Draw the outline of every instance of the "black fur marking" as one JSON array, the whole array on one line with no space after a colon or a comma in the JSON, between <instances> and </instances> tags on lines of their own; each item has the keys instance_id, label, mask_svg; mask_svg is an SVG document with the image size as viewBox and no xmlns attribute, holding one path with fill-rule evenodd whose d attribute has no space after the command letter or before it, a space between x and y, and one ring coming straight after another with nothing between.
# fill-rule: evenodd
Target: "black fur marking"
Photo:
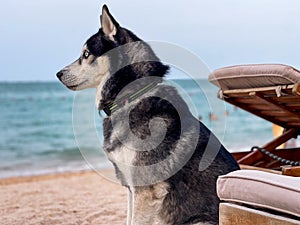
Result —
<instances>
[{"instance_id":1,"label":"black fur marking","mask_svg":"<svg viewBox=\"0 0 300 225\"><path fill-rule=\"evenodd\" d=\"M140 166L146 166L158 163L163 160L167 158L171 153L175 146L174 146L179 139L181 131L181 124L174 121L180 121L180 116L178 112L171 103L165 100L158 97L149 97L139 102L136 106L130 113L129 117L130 125L131 130L133 134L143 140L144 139L151 135L149 128L149 121L156 117L163 118L169 129L168 129L164 140L160 143L158 147L149 151L142 151L136 152L137 155L135 165ZM167 87L164 91L168 90Z\"/></svg>"},{"instance_id":2,"label":"black fur marking","mask_svg":"<svg viewBox=\"0 0 300 225\"><path fill-rule=\"evenodd\" d=\"M101 56L110 50L116 47L117 47L115 43L107 38L105 36L101 28L99 31L88 39L86 43L88 49L91 53L93 55L96 57L100 57Z\"/></svg>"}]
</instances>

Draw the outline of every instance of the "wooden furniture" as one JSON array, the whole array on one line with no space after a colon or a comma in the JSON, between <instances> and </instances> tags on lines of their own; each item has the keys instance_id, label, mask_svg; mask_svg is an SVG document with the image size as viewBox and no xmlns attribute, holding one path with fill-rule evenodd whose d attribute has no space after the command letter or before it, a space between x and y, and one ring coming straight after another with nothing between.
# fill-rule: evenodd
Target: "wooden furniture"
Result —
<instances>
[{"instance_id":1,"label":"wooden furniture","mask_svg":"<svg viewBox=\"0 0 300 225\"><path fill-rule=\"evenodd\" d=\"M280 157L295 161L300 161L300 147L292 149L282 149L276 148L291 139L296 138L300 133L300 71L290 66L278 64L255 64L253 65L244 65L221 68L216 70L209 76L209 80L220 88L218 97L225 101L264 119L284 128L284 132L277 138L261 147L274 154ZM249 165L259 167L277 169L286 164L269 157L257 149L251 152L241 152L233 153L239 164ZM255 141L252 146L256 146Z\"/></svg>"},{"instance_id":2,"label":"wooden furniture","mask_svg":"<svg viewBox=\"0 0 300 225\"><path fill-rule=\"evenodd\" d=\"M218 195L221 201L220 208L220 225L259 225L263 224L278 225L300 225L300 166L286 166L289 161L279 160L278 162L279 157L288 159L296 162L297 165L300 160L300 146L291 149L283 148L278 148L284 143L291 139L296 138L300 133L300 71L292 67L278 64L257 64L255 65L245 65L222 68L215 71L209 76L209 80L220 88L218 96L225 101L247 111L268 121L284 128L284 132L275 139L261 147L265 150L264 154L259 148L249 152L240 152L232 153L237 160L242 170L236 171L220 177L217 182L217 189ZM253 146L257 145L254 140Z\"/></svg>"},{"instance_id":3,"label":"wooden furniture","mask_svg":"<svg viewBox=\"0 0 300 225\"><path fill-rule=\"evenodd\" d=\"M239 170L219 177L217 183L217 192L221 201L219 214L220 212L219 225L261 225L265 224L278 225L300 225L300 178L255 170Z\"/></svg>"},{"instance_id":4,"label":"wooden furniture","mask_svg":"<svg viewBox=\"0 0 300 225\"><path fill-rule=\"evenodd\" d=\"M248 207L241 205L225 202L220 204L220 220L219 225L275 225L299 225L300 221L296 219L283 216L284 215L277 215L273 213L264 211L257 209Z\"/></svg>"}]
</instances>

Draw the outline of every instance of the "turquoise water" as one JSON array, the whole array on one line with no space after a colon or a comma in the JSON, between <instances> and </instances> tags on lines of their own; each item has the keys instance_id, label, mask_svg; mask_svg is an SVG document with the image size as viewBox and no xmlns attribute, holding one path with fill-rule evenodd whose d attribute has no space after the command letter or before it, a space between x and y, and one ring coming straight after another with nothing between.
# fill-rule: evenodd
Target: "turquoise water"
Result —
<instances>
[{"instance_id":1,"label":"turquoise water","mask_svg":"<svg viewBox=\"0 0 300 225\"><path fill-rule=\"evenodd\" d=\"M0 139L0 177L18 176L40 174L44 173L83 170L90 168L78 147L74 136L72 118L72 113L74 96L74 92L69 91L58 82L30 82L28 83L0 83L0 102L1 106L0 117L1 138ZM272 138L271 124L244 111L235 109L230 105L226 105L216 97L218 90L207 81L200 80L200 88L194 81L180 80L176 80L175 84L186 99L194 112L195 116L202 116L202 122L214 131L230 151L248 150L254 145L261 145ZM103 152L100 145L87 140L84 146L90 153L95 155L97 167L102 168L110 167L110 165ZM99 138L102 139L101 123L101 119L95 112L95 120ZM210 121L209 116L210 111L219 118L215 121ZM225 117L225 111L230 114Z\"/></svg>"}]
</instances>

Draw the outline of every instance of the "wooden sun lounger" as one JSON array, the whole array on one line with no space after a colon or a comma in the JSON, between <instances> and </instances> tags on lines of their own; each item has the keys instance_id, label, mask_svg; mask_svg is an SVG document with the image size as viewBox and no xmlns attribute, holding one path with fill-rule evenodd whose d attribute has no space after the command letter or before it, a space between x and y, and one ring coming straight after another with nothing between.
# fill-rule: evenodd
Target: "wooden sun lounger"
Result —
<instances>
[{"instance_id":1,"label":"wooden sun lounger","mask_svg":"<svg viewBox=\"0 0 300 225\"><path fill-rule=\"evenodd\" d=\"M276 148L291 139L296 138L300 133L300 71L290 66L278 64L257 64L253 65L244 65L221 68L216 70L209 76L209 80L220 88L218 96L225 101L243 109L272 123L280 126L284 128L283 134L270 142L261 147L271 152L280 157L295 161L300 161L300 148L290 149L278 149ZM238 160L239 164L269 168L278 168L284 164L269 157L258 150L250 152L243 152L233 153L234 157ZM253 146L257 145L254 140Z\"/></svg>"},{"instance_id":2,"label":"wooden sun lounger","mask_svg":"<svg viewBox=\"0 0 300 225\"><path fill-rule=\"evenodd\" d=\"M280 176L281 173L292 176L300 176L300 167L283 167L282 172L271 170L269 168L276 169L285 164L270 157L258 150L247 152L241 152L233 153L233 156L237 159L243 170L233 172L218 178L217 192L221 200L220 209L220 225L251 224L276 224L293 225L300 224L299 198L300 194L299 177ZM220 88L218 96L223 100L284 128L283 134L261 147L280 157L295 161L300 161L300 148L288 149L279 149L278 146L293 138L297 138L300 133L300 72L292 67L284 65L263 65L245 65L222 68L215 71L210 75L209 80ZM257 145L253 140L253 146ZM254 169L259 171L250 171Z\"/></svg>"}]
</instances>

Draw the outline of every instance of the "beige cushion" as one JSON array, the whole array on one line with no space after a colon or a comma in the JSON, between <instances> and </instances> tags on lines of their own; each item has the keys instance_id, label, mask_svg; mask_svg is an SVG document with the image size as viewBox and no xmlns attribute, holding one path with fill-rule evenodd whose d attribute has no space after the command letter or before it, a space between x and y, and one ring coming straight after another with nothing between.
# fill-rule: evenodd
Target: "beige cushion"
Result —
<instances>
[{"instance_id":1,"label":"beige cushion","mask_svg":"<svg viewBox=\"0 0 300 225\"><path fill-rule=\"evenodd\" d=\"M274 174L260 171L250 170L239 170L219 177L217 183L217 192L220 199L226 201L242 203L250 205L279 211L300 217L300 178Z\"/></svg>"},{"instance_id":2,"label":"beige cushion","mask_svg":"<svg viewBox=\"0 0 300 225\"><path fill-rule=\"evenodd\" d=\"M240 65L222 68L216 70L209 75L209 81L213 83L223 90L234 89L242 89L251 88L266 87L298 83L300 82L300 71L292 67L287 65L277 64L251 64L247 65Z\"/></svg>"}]
</instances>

